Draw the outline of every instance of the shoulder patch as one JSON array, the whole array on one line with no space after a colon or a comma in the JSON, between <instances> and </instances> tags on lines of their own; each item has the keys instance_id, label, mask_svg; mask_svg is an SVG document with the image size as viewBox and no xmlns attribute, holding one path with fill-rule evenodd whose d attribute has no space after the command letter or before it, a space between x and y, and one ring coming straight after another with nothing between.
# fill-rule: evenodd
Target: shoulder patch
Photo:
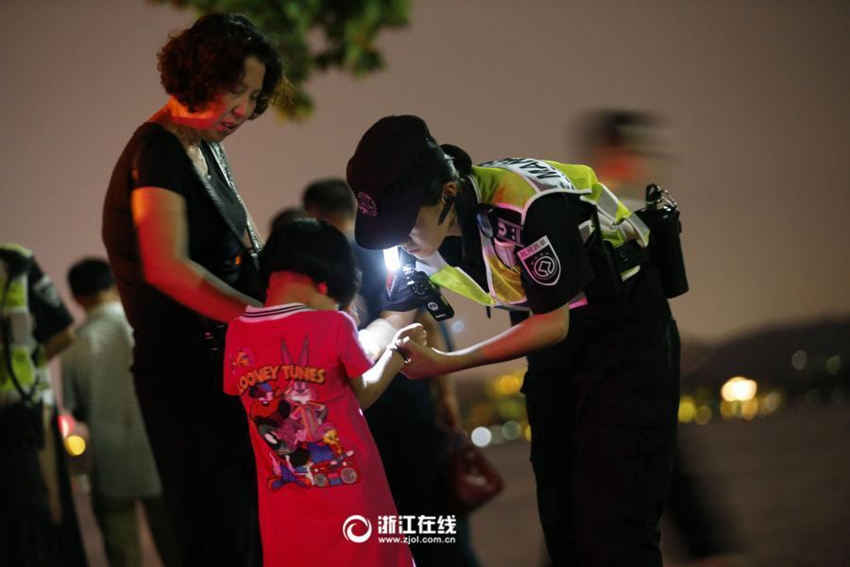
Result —
<instances>
[{"instance_id":1,"label":"shoulder patch","mask_svg":"<svg viewBox=\"0 0 850 567\"><path fill-rule=\"evenodd\" d=\"M51 307L55 308L60 306L62 302L61 298L57 290L49 276L47 274L43 274L39 280L33 284L33 291L39 296L42 301Z\"/></svg>"},{"instance_id":2,"label":"shoulder patch","mask_svg":"<svg viewBox=\"0 0 850 567\"><path fill-rule=\"evenodd\" d=\"M555 250L547 236L544 236L517 252L518 257L522 263L527 273L532 280L541 285L548 286L555 286L559 281L561 270L560 262Z\"/></svg>"}]
</instances>

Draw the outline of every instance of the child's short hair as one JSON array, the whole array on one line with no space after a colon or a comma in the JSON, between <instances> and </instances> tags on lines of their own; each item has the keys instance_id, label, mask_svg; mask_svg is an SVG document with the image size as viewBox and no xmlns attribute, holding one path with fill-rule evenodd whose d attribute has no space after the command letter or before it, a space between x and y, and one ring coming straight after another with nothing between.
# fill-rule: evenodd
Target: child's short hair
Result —
<instances>
[{"instance_id":1,"label":"child's short hair","mask_svg":"<svg viewBox=\"0 0 850 567\"><path fill-rule=\"evenodd\" d=\"M360 285L360 272L347 238L338 230L327 222L314 219L295 219L284 223L274 229L260 255L260 271L264 286L268 285L270 275L275 272L287 271L307 276L317 283L326 283L328 290L328 296L334 299L343 307L351 303Z\"/></svg>"}]
</instances>

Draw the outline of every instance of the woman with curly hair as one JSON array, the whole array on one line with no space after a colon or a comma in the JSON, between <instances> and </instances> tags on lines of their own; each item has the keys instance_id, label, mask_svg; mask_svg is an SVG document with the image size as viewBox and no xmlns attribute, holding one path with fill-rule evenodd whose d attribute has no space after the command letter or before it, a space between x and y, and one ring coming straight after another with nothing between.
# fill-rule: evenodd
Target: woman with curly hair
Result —
<instances>
[{"instance_id":1,"label":"woman with curly hair","mask_svg":"<svg viewBox=\"0 0 850 567\"><path fill-rule=\"evenodd\" d=\"M184 564L242 565L259 563L255 473L244 464L252 462L249 435L238 402L223 395L221 350L218 340L223 338L223 324L240 315L247 305L259 306L262 293L253 263L261 243L234 184L221 142L245 123L261 115L276 96L283 78L281 61L273 44L243 15L217 14L201 17L191 28L171 37L158 55L162 83L169 96L166 104L136 130L114 167L104 206L102 235L135 338L133 373L137 392Z\"/></svg>"}]
</instances>

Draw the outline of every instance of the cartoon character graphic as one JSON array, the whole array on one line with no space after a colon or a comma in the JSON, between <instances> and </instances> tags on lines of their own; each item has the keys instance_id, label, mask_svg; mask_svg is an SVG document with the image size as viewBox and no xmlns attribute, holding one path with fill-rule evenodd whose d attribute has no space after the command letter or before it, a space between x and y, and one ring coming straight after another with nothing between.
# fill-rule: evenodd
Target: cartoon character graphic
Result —
<instances>
[{"instance_id":1,"label":"cartoon character graphic","mask_svg":"<svg viewBox=\"0 0 850 567\"><path fill-rule=\"evenodd\" d=\"M336 455L342 455L343 449L340 443L336 427L331 422L324 422L319 430L322 435L322 439L326 446L330 447Z\"/></svg>"},{"instance_id":2,"label":"cartoon character graphic","mask_svg":"<svg viewBox=\"0 0 850 567\"><path fill-rule=\"evenodd\" d=\"M325 422L320 426L319 431L322 435L322 441L308 444L310 451L310 469L313 485L320 488L356 483L361 477L359 469L354 458L354 450L345 451L340 443L336 426L330 422Z\"/></svg>"},{"instance_id":3,"label":"cartoon character graphic","mask_svg":"<svg viewBox=\"0 0 850 567\"><path fill-rule=\"evenodd\" d=\"M249 395L253 400L250 412L251 417L268 417L277 413L281 410L280 405L283 398L279 389L275 384L268 382L264 382L251 387L249 390ZM285 418L290 413L287 408Z\"/></svg>"},{"instance_id":4,"label":"cartoon character graphic","mask_svg":"<svg viewBox=\"0 0 850 567\"><path fill-rule=\"evenodd\" d=\"M249 411L250 419L254 424L259 435L276 454L283 456L290 454L298 448L299 438L304 436L300 434L300 427L297 421L289 419L292 409L290 405L273 381L269 381L248 388L248 394L253 400Z\"/></svg>"},{"instance_id":5,"label":"cartoon character graphic","mask_svg":"<svg viewBox=\"0 0 850 567\"><path fill-rule=\"evenodd\" d=\"M321 488L356 483L360 478L360 472L353 455L354 451L348 451L334 459L313 464L311 470L314 486Z\"/></svg>"},{"instance_id":6,"label":"cartoon character graphic","mask_svg":"<svg viewBox=\"0 0 850 567\"><path fill-rule=\"evenodd\" d=\"M292 381L288 386L284 395L291 405L292 409L290 418L298 421L301 426L303 435L302 442L313 442L322 440L322 434L319 430L328 413L327 406L313 401L319 396L313 386L305 382Z\"/></svg>"},{"instance_id":7,"label":"cartoon character graphic","mask_svg":"<svg viewBox=\"0 0 850 567\"><path fill-rule=\"evenodd\" d=\"M240 347L231 358L230 362L231 372L234 376L237 373L238 369L252 366L255 362L255 358L252 350L247 347Z\"/></svg>"},{"instance_id":8,"label":"cartoon character graphic","mask_svg":"<svg viewBox=\"0 0 850 567\"><path fill-rule=\"evenodd\" d=\"M309 457L308 466L311 466L316 463L320 463L330 461L336 458L336 454L332 448L323 443L308 443L307 446L309 453Z\"/></svg>"},{"instance_id":9,"label":"cartoon character graphic","mask_svg":"<svg viewBox=\"0 0 850 567\"><path fill-rule=\"evenodd\" d=\"M288 349L285 342L281 341L280 345L281 349L281 357L283 365L296 365L301 367L305 367L308 365L309 351L309 337L305 336L302 343L302 348L297 362L295 362Z\"/></svg>"},{"instance_id":10,"label":"cartoon character graphic","mask_svg":"<svg viewBox=\"0 0 850 567\"><path fill-rule=\"evenodd\" d=\"M296 473L291 464L288 457L280 458L274 453L270 451L269 455L272 465L273 477L267 479L267 485L269 489L275 491L290 483L294 483L298 486L309 488L312 484L312 480L306 475Z\"/></svg>"},{"instance_id":11,"label":"cartoon character graphic","mask_svg":"<svg viewBox=\"0 0 850 567\"><path fill-rule=\"evenodd\" d=\"M326 405L316 401L319 397L317 386L307 381L291 378L284 389L275 378L249 387L246 393L250 396L249 416L258 433L270 450L267 454L272 466L272 474L266 481L267 488L276 491L289 484L302 488L326 488L359 482L361 475L352 450L345 450L339 438L337 427L327 419L329 411ZM297 365L293 361L285 344L281 342L282 364L294 367L307 368L309 349L308 341L305 336ZM246 366L254 363L253 354L242 348L230 363L234 369L237 364Z\"/></svg>"}]
</instances>

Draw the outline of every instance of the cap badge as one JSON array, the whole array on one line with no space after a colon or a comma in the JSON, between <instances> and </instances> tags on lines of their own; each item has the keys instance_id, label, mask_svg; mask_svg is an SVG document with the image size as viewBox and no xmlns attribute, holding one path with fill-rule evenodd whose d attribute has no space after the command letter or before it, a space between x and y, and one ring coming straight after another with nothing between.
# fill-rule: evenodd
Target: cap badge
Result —
<instances>
[{"instance_id":1,"label":"cap badge","mask_svg":"<svg viewBox=\"0 0 850 567\"><path fill-rule=\"evenodd\" d=\"M375 217L378 215L378 211L376 203L370 195L364 192L359 192L357 195L358 208L359 212L368 217Z\"/></svg>"}]
</instances>

